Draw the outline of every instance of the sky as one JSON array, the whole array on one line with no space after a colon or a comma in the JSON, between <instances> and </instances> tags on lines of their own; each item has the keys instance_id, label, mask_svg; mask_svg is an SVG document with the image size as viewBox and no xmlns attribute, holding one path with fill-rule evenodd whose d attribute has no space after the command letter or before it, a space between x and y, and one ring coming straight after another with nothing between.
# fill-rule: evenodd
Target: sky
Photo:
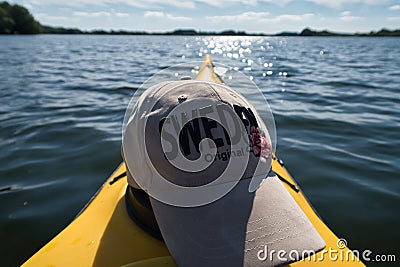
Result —
<instances>
[{"instance_id":1,"label":"sky","mask_svg":"<svg viewBox=\"0 0 400 267\"><path fill-rule=\"evenodd\" d=\"M106 30L155 31L170 31L176 29L192 29L206 31L218 31L232 29L255 33L276 33L284 31L300 31L307 27L318 30L326 29L338 32L367 32L384 28L393 29L400 29L400 0L196 0L192 1L186 0L181 1L175 0L69 0L65 1L55 0L17 0L8 2L24 5L41 24L53 26L74 27L85 30L102 29Z\"/></svg>"}]
</instances>

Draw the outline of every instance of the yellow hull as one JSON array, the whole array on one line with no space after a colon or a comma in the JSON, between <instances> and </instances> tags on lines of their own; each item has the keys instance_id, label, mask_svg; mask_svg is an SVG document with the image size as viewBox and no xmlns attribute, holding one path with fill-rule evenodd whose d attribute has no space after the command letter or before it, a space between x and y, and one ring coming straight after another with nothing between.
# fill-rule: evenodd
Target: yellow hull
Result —
<instances>
[{"instance_id":1,"label":"yellow hull","mask_svg":"<svg viewBox=\"0 0 400 267\"><path fill-rule=\"evenodd\" d=\"M22 265L26 267L31 266L103 266L107 267L118 266L144 267L161 266L176 266L164 243L150 236L132 221L126 211L124 196L126 191L127 184L126 177L116 180L115 178L121 176L126 170L123 162L110 177L77 218L59 234ZM342 249L337 246L338 237L328 228L315 212L301 191L293 189L298 188L295 182L284 167L275 156L272 166L274 172L284 180L284 185L308 217L327 244L326 248L322 251L301 261L288 265L292 266L365 266L362 262L357 259L347 247ZM207 80L222 83L221 79L214 73L211 58L207 55L196 79L201 80ZM333 255L338 257L333 261L328 252L333 250ZM346 257L351 260L346 261Z\"/></svg>"}]
</instances>

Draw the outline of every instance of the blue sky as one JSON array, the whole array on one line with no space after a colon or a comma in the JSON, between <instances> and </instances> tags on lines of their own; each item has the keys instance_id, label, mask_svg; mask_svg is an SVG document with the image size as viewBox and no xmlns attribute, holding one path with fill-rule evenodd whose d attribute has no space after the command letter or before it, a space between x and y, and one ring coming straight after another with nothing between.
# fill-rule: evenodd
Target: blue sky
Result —
<instances>
[{"instance_id":1,"label":"blue sky","mask_svg":"<svg viewBox=\"0 0 400 267\"><path fill-rule=\"evenodd\" d=\"M198 30L224 30L228 29L243 30L250 32L276 33L282 31L300 31L307 26L317 30L327 29L340 32L367 32L371 30L378 30L384 27L391 29L400 28L400 0L386 0L247 0L197 0L193 1L161 0L71 0L64 1L54 0L19 0L10 2L20 4L28 8L31 12L42 24L55 26L74 27L87 30L98 29L164 31L180 28L192 28Z\"/></svg>"}]
</instances>

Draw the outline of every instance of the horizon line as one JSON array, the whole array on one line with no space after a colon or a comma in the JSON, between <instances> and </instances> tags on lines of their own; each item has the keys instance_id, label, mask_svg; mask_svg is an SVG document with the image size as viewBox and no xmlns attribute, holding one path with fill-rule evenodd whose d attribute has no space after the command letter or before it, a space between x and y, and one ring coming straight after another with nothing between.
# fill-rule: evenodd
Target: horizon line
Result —
<instances>
[{"instance_id":1,"label":"horizon line","mask_svg":"<svg viewBox=\"0 0 400 267\"><path fill-rule=\"evenodd\" d=\"M60 26L41 25L44 29L44 34L48 33L51 34L56 32L45 32L48 31L67 31L63 33L72 32L69 34L104 34L149 35L226 35L260 36L376 36L376 34L389 34L387 35L377 35L380 36L400 36L400 29L391 29L384 27L379 30L371 30L367 32L338 32L327 29L319 30L315 30L310 27L306 27L300 31L286 31L286 30L274 33L256 32L248 32L245 30L226 29L222 30L197 30L193 28L177 28L170 30L159 31L139 30L111 29L107 30L103 29L99 29L83 30L77 27L72 28Z\"/></svg>"}]
</instances>

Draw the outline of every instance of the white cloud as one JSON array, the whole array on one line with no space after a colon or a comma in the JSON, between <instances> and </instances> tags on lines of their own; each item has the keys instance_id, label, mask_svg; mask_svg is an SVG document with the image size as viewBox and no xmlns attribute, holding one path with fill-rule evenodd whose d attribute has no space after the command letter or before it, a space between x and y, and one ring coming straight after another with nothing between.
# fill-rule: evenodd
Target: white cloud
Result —
<instances>
[{"instance_id":1,"label":"white cloud","mask_svg":"<svg viewBox=\"0 0 400 267\"><path fill-rule=\"evenodd\" d=\"M280 6L284 6L288 3L296 0L195 0L195 2L200 2L205 3L212 6L223 7L231 6L234 4L238 4L255 6L263 2L273 3L274 4Z\"/></svg>"},{"instance_id":2,"label":"white cloud","mask_svg":"<svg viewBox=\"0 0 400 267\"><path fill-rule=\"evenodd\" d=\"M167 14L166 17L167 19L175 21L191 21L192 19L188 17L182 16L174 16L170 14Z\"/></svg>"},{"instance_id":3,"label":"white cloud","mask_svg":"<svg viewBox=\"0 0 400 267\"><path fill-rule=\"evenodd\" d=\"M77 11L73 12L73 15L77 17L110 17L111 15L111 13L103 11L101 12L88 12Z\"/></svg>"},{"instance_id":4,"label":"white cloud","mask_svg":"<svg viewBox=\"0 0 400 267\"><path fill-rule=\"evenodd\" d=\"M290 2L292 2L295 0L260 0L260 2L266 2L275 4L279 6L284 6Z\"/></svg>"},{"instance_id":5,"label":"white cloud","mask_svg":"<svg viewBox=\"0 0 400 267\"><path fill-rule=\"evenodd\" d=\"M106 3L110 3L110 1L106 0L70 0L60 3L60 1L58 0L25 0L25 2L37 6L54 4L55 5L59 5L61 4L66 6L81 7L85 6L86 5L90 5L105 6Z\"/></svg>"},{"instance_id":6,"label":"white cloud","mask_svg":"<svg viewBox=\"0 0 400 267\"><path fill-rule=\"evenodd\" d=\"M343 16L339 18L341 21L348 22L352 22L357 21L361 19L361 17L357 16Z\"/></svg>"},{"instance_id":7,"label":"white cloud","mask_svg":"<svg viewBox=\"0 0 400 267\"><path fill-rule=\"evenodd\" d=\"M62 3L64 5L72 6L77 7L82 7L86 5L107 6L114 4L124 4L135 7L142 8L154 8L158 7L158 8L162 5L166 5L183 8L187 8L191 9L195 8L195 2L187 0L182 1L180 0L144 0L146 1L140 0L69 0ZM25 0L29 4L36 5L53 4L60 5L60 0Z\"/></svg>"},{"instance_id":8,"label":"white cloud","mask_svg":"<svg viewBox=\"0 0 400 267\"><path fill-rule=\"evenodd\" d=\"M256 5L262 2L266 2L275 4L282 7L291 2L295 2L297 0L196 0L192 2L201 2L209 4L209 5L222 7L229 6L233 4L239 4ZM312 2L330 7L337 8L341 7L343 4L354 3L359 3L368 5L383 4L389 1L387 0L306 0L306 1Z\"/></svg>"},{"instance_id":9,"label":"white cloud","mask_svg":"<svg viewBox=\"0 0 400 267\"><path fill-rule=\"evenodd\" d=\"M103 17L112 17L125 18L130 16L130 14L126 13L114 12L116 11L112 9L111 12L107 12L103 11L99 12L91 12L77 11L73 12L73 15L76 17L98 18Z\"/></svg>"},{"instance_id":10,"label":"white cloud","mask_svg":"<svg viewBox=\"0 0 400 267\"><path fill-rule=\"evenodd\" d=\"M36 13L35 16L35 18L39 19L39 21L66 21L70 20L70 18L65 16L53 16L43 13Z\"/></svg>"},{"instance_id":11,"label":"white cloud","mask_svg":"<svg viewBox=\"0 0 400 267\"><path fill-rule=\"evenodd\" d=\"M185 8L192 9L196 7L195 5L195 1L191 1L185 0L186 1L176 0L148 0L144 1L138 0L119 0L117 1L122 1L127 2L125 3L135 6L139 1L139 3L148 2L150 7L154 6L154 4L159 4L172 6L181 8Z\"/></svg>"},{"instance_id":12,"label":"white cloud","mask_svg":"<svg viewBox=\"0 0 400 267\"><path fill-rule=\"evenodd\" d=\"M397 11L400 10L400 5L392 5L394 6L390 6L389 9L389 10L393 11Z\"/></svg>"},{"instance_id":13,"label":"white cloud","mask_svg":"<svg viewBox=\"0 0 400 267\"><path fill-rule=\"evenodd\" d=\"M339 14L342 16L350 16L351 12L349 11L344 11Z\"/></svg>"},{"instance_id":14,"label":"white cloud","mask_svg":"<svg viewBox=\"0 0 400 267\"><path fill-rule=\"evenodd\" d=\"M192 9L196 7L194 1L184 0L185 1L175 0L98 0L98 2L110 3L114 4L126 4L126 5L144 9L153 8L160 9L163 5L168 6L183 8ZM92 1L90 0L75 0L78 1Z\"/></svg>"},{"instance_id":15,"label":"white cloud","mask_svg":"<svg viewBox=\"0 0 400 267\"><path fill-rule=\"evenodd\" d=\"M212 6L221 7L231 6L232 5L236 4L253 5L251 6L257 5L259 1L255 0L196 0L193 2L205 3Z\"/></svg>"},{"instance_id":16,"label":"white cloud","mask_svg":"<svg viewBox=\"0 0 400 267\"><path fill-rule=\"evenodd\" d=\"M315 15L312 13L308 13L299 15L285 14L277 16L275 19L272 19L277 22L288 21L299 21L308 20L314 17Z\"/></svg>"},{"instance_id":17,"label":"white cloud","mask_svg":"<svg viewBox=\"0 0 400 267\"><path fill-rule=\"evenodd\" d=\"M338 8L344 3L351 3L358 2L358 0L309 0L317 4L324 5L329 7Z\"/></svg>"},{"instance_id":18,"label":"white cloud","mask_svg":"<svg viewBox=\"0 0 400 267\"><path fill-rule=\"evenodd\" d=\"M147 11L144 13L144 17L146 18L155 17L161 18L165 16L166 15L162 12L158 11Z\"/></svg>"},{"instance_id":19,"label":"white cloud","mask_svg":"<svg viewBox=\"0 0 400 267\"><path fill-rule=\"evenodd\" d=\"M213 16L207 16L206 19L209 19L215 22L228 21L228 22L237 21L239 22L244 21L249 21L253 20L260 21L264 20L268 18L269 12L243 12L243 13L235 15L231 15Z\"/></svg>"},{"instance_id":20,"label":"white cloud","mask_svg":"<svg viewBox=\"0 0 400 267\"><path fill-rule=\"evenodd\" d=\"M309 13L297 15L289 14L284 14L274 17L270 17L270 12L245 12L236 15L214 16L209 16L205 18L215 22L235 22L252 21L256 21L260 23L276 22L295 21L301 21L308 20L313 17L314 17L314 13Z\"/></svg>"},{"instance_id":21,"label":"white cloud","mask_svg":"<svg viewBox=\"0 0 400 267\"><path fill-rule=\"evenodd\" d=\"M344 11L340 13L339 21L340 20L346 22L350 22L357 21L361 19L361 17L357 16L353 16L350 11Z\"/></svg>"},{"instance_id":22,"label":"white cloud","mask_svg":"<svg viewBox=\"0 0 400 267\"><path fill-rule=\"evenodd\" d=\"M121 13L117 12L113 14L117 17L124 18L131 16L129 15L131 14L125 13Z\"/></svg>"},{"instance_id":23,"label":"white cloud","mask_svg":"<svg viewBox=\"0 0 400 267\"><path fill-rule=\"evenodd\" d=\"M188 21L192 20L191 18L182 16L174 16L174 15L158 11L146 11L143 16L146 18L164 18L173 21Z\"/></svg>"},{"instance_id":24,"label":"white cloud","mask_svg":"<svg viewBox=\"0 0 400 267\"><path fill-rule=\"evenodd\" d=\"M24 4L26 3L22 4L23 6L29 10L32 10L34 7L34 5L28 3Z\"/></svg>"},{"instance_id":25,"label":"white cloud","mask_svg":"<svg viewBox=\"0 0 400 267\"><path fill-rule=\"evenodd\" d=\"M389 0L307 0L317 4L324 5L333 8L339 8L344 4L350 4L357 3L369 5L383 4Z\"/></svg>"},{"instance_id":26,"label":"white cloud","mask_svg":"<svg viewBox=\"0 0 400 267\"><path fill-rule=\"evenodd\" d=\"M390 21L400 21L400 17L388 17L387 20Z\"/></svg>"}]
</instances>

